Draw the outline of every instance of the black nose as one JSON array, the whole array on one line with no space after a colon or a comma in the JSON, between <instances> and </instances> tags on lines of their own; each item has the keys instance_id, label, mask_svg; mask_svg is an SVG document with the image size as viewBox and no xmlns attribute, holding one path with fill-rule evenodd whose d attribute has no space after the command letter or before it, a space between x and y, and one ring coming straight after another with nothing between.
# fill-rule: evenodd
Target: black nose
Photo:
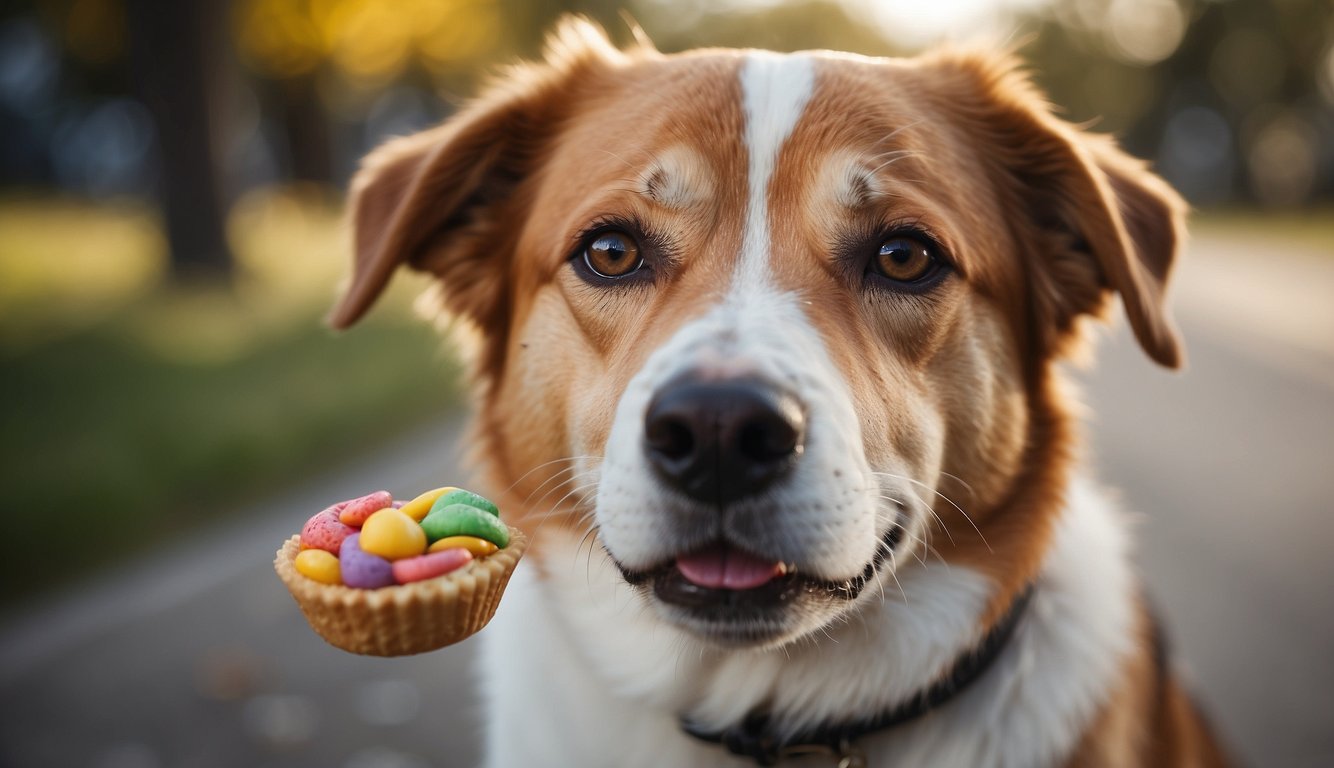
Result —
<instances>
[{"instance_id":1,"label":"black nose","mask_svg":"<svg viewBox=\"0 0 1334 768\"><path fill-rule=\"evenodd\" d=\"M755 379L705 380L688 375L666 384L651 401L646 414L645 440L648 459L663 480L694 499L720 506L762 490L790 469L802 452L805 434L805 417L798 402L790 395Z\"/></svg>"}]
</instances>

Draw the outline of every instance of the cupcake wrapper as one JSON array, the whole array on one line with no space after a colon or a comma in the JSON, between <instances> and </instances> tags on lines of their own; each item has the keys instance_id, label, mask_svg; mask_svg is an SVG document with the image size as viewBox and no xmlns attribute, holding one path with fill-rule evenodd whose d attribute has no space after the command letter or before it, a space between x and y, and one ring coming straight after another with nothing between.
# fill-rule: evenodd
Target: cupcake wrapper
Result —
<instances>
[{"instance_id":1,"label":"cupcake wrapper","mask_svg":"<svg viewBox=\"0 0 1334 768\"><path fill-rule=\"evenodd\" d=\"M511 540L507 547L445 575L413 583L368 590L318 583L295 570L294 560L300 549L300 535L293 535L276 554L275 569L299 605L310 626L331 645L353 653L377 656L403 656L431 651L464 640L484 627L494 614L509 579L527 544L527 538L517 529L510 527Z\"/></svg>"}]
</instances>

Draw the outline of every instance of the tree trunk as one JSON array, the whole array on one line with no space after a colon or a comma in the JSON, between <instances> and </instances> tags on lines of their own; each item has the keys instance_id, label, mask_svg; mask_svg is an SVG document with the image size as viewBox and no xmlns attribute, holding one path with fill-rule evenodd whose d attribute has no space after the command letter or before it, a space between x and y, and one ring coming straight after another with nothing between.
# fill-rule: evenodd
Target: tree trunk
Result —
<instances>
[{"instance_id":1,"label":"tree trunk","mask_svg":"<svg viewBox=\"0 0 1334 768\"><path fill-rule=\"evenodd\" d=\"M318 92L317 72L283 79L277 83L281 105L281 112L287 143L290 179L332 185L335 180L328 118Z\"/></svg>"},{"instance_id":2,"label":"tree trunk","mask_svg":"<svg viewBox=\"0 0 1334 768\"><path fill-rule=\"evenodd\" d=\"M213 279L229 275L233 264L226 238L212 112L216 107L217 77L224 59L225 6L216 0L127 0L127 21L132 73L142 99L152 114L157 133L159 176L157 191L166 226L172 279Z\"/></svg>"}]
</instances>

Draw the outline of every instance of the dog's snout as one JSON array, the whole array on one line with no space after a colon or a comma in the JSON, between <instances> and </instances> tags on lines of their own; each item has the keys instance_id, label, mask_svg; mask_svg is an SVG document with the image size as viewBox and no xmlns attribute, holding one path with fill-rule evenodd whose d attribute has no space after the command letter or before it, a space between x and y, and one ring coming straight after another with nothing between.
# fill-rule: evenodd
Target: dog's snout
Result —
<instances>
[{"instance_id":1,"label":"dog's snout","mask_svg":"<svg viewBox=\"0 0 1334 768\"><path fill-rule=\"evenodd\" d=\"M647 409L645 425L645 447L649 462L661 478L690 497L719 506L758 492L788 471L802 452L805 438L805 416L797 399L768 384L754 379L706 380L694 377L679 378L661 388Z\"/></svg>"}]
</instances>

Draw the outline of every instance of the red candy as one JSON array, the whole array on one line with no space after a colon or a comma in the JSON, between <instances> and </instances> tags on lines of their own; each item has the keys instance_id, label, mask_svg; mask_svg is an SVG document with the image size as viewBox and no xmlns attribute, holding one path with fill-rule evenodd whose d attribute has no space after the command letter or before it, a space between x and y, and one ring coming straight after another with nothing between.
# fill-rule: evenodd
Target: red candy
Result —
<instances>
[{"instance_id":1,"label":"red candy","mask_svg":"<svg viewBox=\"0 0 1334 768\"><path fill-rule=\"evenodd\" d=\"M394 579L401 584L424 580L445 574L464 566L474 558L468 550L460 548L452 548L429 554L393 561L392 568Z\"/></svg>"},{"instance_id":2,"label":"red candy","mask_svg":"<svg viewBox=\"0 0 1334 768\"><path fill-rule=\"evenodd\" d=\"M358 531L339 520L339 512L347 502L330 507L311 517L302 529L300 541L303 548L321 549L337 555L344 539Z\"/></svg>"},{"instance_id":3,"label":"red candy","mask_svg":"<svg viewBox=\"0 0 1334 768\"><path fill-rule=\"evenodd\" d=\"M387 491L379 491L348 501L336 506L340 507L340 519L342 523L355 527L360 527L375 512L390 507L393 503L392 495Z\"/></svg>"}]
</instances>

